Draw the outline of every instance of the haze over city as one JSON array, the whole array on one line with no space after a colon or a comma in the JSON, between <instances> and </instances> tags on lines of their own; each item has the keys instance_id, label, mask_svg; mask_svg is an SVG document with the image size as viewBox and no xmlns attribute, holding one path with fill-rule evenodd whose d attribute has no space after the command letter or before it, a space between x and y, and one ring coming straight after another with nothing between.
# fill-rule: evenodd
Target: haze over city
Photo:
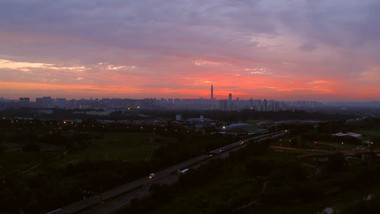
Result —
<instances>
[{"instance_id":1,"label":"haze over city","mask_svg":"<svg viewBox=\"0 0 380 214\"><path fill-rule=\"evenodd\" d=\"M379 58L380 38L379 14L380 1L185 1L54 1L39 0L35 1L0 1L0 97L9 98L47 96L73 98L106 97L154 98L190 98L209 97L209 84L214 84L214 97L225 100L230 92L243 100L250 98L288 100L304 99L321 101L330 100L356 101L379 100L380 62Z\"/></svg>"}]
</instances>

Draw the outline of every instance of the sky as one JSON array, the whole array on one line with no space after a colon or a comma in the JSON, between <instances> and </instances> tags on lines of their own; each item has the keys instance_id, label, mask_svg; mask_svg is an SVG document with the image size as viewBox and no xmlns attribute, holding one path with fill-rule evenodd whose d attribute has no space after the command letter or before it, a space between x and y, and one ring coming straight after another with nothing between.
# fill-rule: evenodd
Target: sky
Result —
<instances>
[{"instance_id":1,"label":"sky","mask_svg":"<svg viewBox=\"0 0 380 214\"><path fill-rule=\"evenodd\" d=\"M380 1L376 0L233 0L83 0L0 0L0 97L15 99L19 97L37 97L46 96L72 98L107 97L130 98L193 98L210 98L210 85L214 84L214 97L225 100L230 93L239 98L290 100L353 101L380 100Z\"/></svg>"}]
</instances>

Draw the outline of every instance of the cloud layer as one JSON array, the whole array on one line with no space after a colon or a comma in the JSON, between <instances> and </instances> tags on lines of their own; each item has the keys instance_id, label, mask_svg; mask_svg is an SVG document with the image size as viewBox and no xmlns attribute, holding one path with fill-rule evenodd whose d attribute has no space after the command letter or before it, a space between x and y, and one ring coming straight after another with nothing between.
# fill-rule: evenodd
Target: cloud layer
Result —
<instances>
[{"instance_id":1,"label":"cloud layer","mask_svg":"<svg viewBox=\"0 0 380 214\"><path fill-rule=\"evenodd\" d=\"M229 92L244 98L307 99L322 100L357 100L380 99L380 68L380 2L375 0L323 1L298 0L290 1L227 1L178 1L159 1L83 0L79 1L19 0L10 1L0 0L0 96L11 98L22 96L34 97L43 95L73 97L169 97L191 98L208 97L210 83L214 83L214 95L219 99L226 98Z\"/></svg>"}]
</instances>

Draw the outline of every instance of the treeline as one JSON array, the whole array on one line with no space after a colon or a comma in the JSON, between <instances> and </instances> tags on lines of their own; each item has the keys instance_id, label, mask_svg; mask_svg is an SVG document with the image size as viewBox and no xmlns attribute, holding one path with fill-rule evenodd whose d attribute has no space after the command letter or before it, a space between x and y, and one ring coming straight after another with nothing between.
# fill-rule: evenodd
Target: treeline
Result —
<instances>
[{"instance_id":1,"label":"treeline","mask_svg":"<svg viewBox=\"0 0 380 214\"><path fill-rule=\"evenodd\" d=\"M128 120L135 120L147 118L168 118L174 120L176 115L181 114L185 118L197 118L201 115L211 119L231 122L242 121L254 119L277 120L290 120L294 119L301 120L343 120L351 118L355 115L352 114L331 114L317 111L313 112L309 112L301 110L270 111L257 111L249 109L238 111L203 110L205 111L195 110L143 110L141 109L130 111L121 110L112 112L110 115L98 116L100 115L87 115L85 111L101 111L103 110L87 109L51 109L53 114L47 115L41 115L38 113L38 109L8 109L0 111L0 116L8 118L22 117L29 118L43 118L55 120L72 119L92 120L101 119Z\"/></svg>"},{"instance_id":2,"label":"treeline","mask_svg":"<svg viewBox=\"0 0 380 214\"><path fill-rule=\"evenodd\" d=\"M58 146L65 146L66 149L71 151L78 150L86 148L91 141L95 138L101 137L97 134L91 134L83 132L75 132L68 134L64 135L61 131L51 131L43 133L38 136L35 131L25 131L27 132L15 133L8 133L8 136L4 137L0 142L4 141L22 145L23 151L41 151L41 144L50 144Z\"/></svg>"},{"instance_id":3,"label":"treeline","mask_svg":"<svg viewBox=\"0 0 380 214\"><path fill-rule=\"evenodd\" d=\"M335 213L340 214L361 214L366 213L370 214L374 213L378 213L380 209L380 198L377 196L373 197L371 193L372 198L369 200L366 198L349 203L345 206L343 208L335 209Z\"/></svg>"},{"instance_id":4,"label":"treeline","mask_svg":"<svg viewBox=\"0 0 380 214\"><path fill-rule=\"evenodd\" d=\"M308 112L301 110L272 111L257 111L249 109L238 111L221 111L217 110L197 111L144 111L144 113L153 117L165 117L175 119L175 115L181 114L183 118L191 118L198 117L202 115L207 118L210 118L215 120L224 121L234 122L241 121L262 119L267 120L343 120L348 119L352 117L351 115L343 114L331 114L320 112Z\"/></svg>"}]
</instances>

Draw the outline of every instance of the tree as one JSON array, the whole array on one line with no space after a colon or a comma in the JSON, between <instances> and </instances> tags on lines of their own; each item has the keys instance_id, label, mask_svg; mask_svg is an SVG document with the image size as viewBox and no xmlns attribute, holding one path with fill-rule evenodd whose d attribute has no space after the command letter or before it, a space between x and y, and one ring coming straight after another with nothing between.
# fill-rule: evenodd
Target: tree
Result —
<instances>
[{"instance_id":1,"label":"tree","mask_svg":"<svg viewBox=\"0 0 380 214\"><path fill-rule=\"evenodd\" d=\"M344 154L340 153L336 153L338 154L334 154L330 156L329 155L329 159L328 163L327 168L330 172L342 171L344 169L345 163L345 159Z\"/></svg>"},{"instance_id":2,"label":"tree","mask_svg":"<svg viewBox=\"0 0 380 214\"><path fill-rule=\"evenodd\" d=\"M5 151L5 149L4 145L0 142L0 153L4 151Z\"/></svg>"},{"instance_id":3,"label":"tree","mask_svg":"<svg viewBox=\"0 0 380 214\"><path fill-rule=\"evenodd\" d=\"M38 144L34 142L30 142L23 146L23 151L40 151L41 148L39 144L38 146Z\"/></svg>"},{"instance_id":4,"label":"tree","mask_svg":"<svg viewBox=\"0 0 380 214\"><path fill-rule=\"evenodd\" d=\"M268 175L273 168L274 165L272 160L266 160L254 159L250 159L246 165L246 169L248 173L248 174L255 175L264 176Z\"/></svg>"}]
</instances>

